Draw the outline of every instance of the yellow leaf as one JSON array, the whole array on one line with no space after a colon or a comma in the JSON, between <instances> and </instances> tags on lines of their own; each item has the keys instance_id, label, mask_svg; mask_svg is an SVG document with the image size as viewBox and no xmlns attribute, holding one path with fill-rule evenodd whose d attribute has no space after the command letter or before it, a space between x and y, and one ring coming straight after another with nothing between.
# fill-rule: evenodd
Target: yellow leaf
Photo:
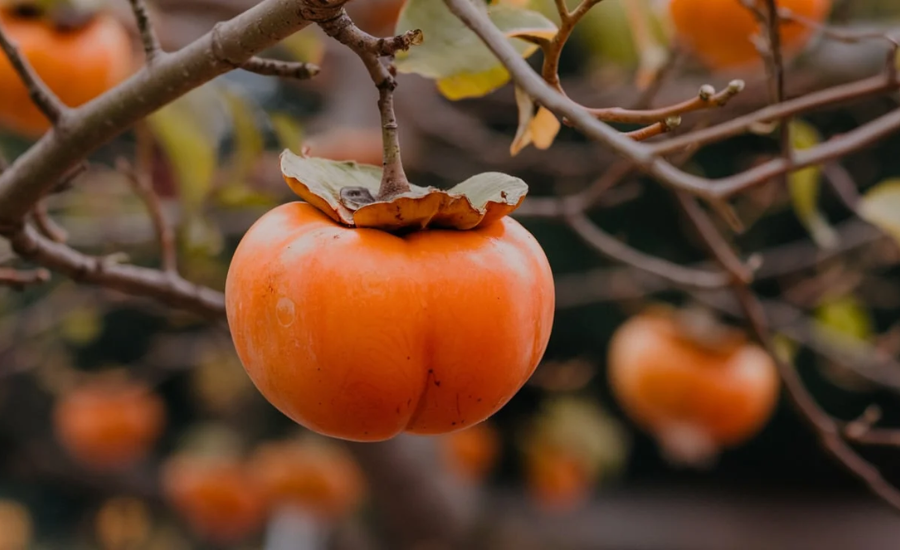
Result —
<instances>
[{"instance_id":1,"label":"yellow leaf","mask_svg":"<svg viewBox=\"0 0 900 550\"><path fill-rule=\"evenodd\" d=\"M248 99L236 93L227 92L224 96L231 113L233 130L234 146L230 162L227 184L244 186L260 155L264 149L264 139L258 126L254 107Z\"/></svg>"},{"instance_id":2,"label":"yellow leaf","mask_svg":"<svg viewBox=\"0 0 900 550\"><path fill-rule=\"evenodd\" d=\"M888 179L871 188L861 200L858 206L858 214L866 221L878 227L900 243L900 179Z\"/></svg>"},{"instance_id":3,"label":"yellow leaf","mask_svg":"<svg viewBox=\"0 0 900 550\"><path fill-rule=\"evenodd\" d=\"M789 190L794 211L798 219L802 223L818 246L825 248L832 248L837 245L837 235L819 209L818 204L819 193L821 182L821 168L817 166L812 166L791 173L788 177ZM796 151L811 148L822 141L816 129L807 123L799 120L791 122L790 133L793 147Z\"/></svg>"},{"instance_id":4,"label":"yellow leaf","mask_svg":"<svg viewBox=\"0 0 900 550\"><path fill-rule=\"evenodd\" d=\"M478 36L453 15L443 2L431 0L408 0L400 15L396 30L397 34L416 29L423 31L424 39L422 44L397 55L396 66L399 72L414 73L437 81L439 90L450 99L482 96L500 87L508 81L509 75L489 49L482 42ZM492 22L510 39L511 43L523 57L529 57L538 47L533 40L540 38L550 38L557 33L556 25L540 13L505 3L488 6L482 5Z\"/></svg>"},{"instance_id":5,"label":"yellow leaf","mask_svg":"<svg viewBox=\"0 0 900 550\"><path fill-rule=\"evenodd\" d=\"M815 317L820 326L824 327L833 332L851 339L865 342L871 340L873 333L873 322L867 307L853 296L849 295L826 300L816 308Z\"/></svg>"},{"instance_id":6,"label":"yellow leaf","mask_svg":"<svg viewBox=\"0 0 900 550\"><path fill-rule=\"evenodd\" d=\"M325 48L324 42L316 27L312 26L304 30L294 34L281 42L280 45L286 49L294 60L304 62L316 64L320 64L324 56Z\"/></svg>"},{"instance_id":7,"label":"yellow leaf","mask_svg":"<svg viewBox=\"0 0 900 550\"><path fill-rule=\"evenodd\" d=\"M516 86L516 99L519 112L519 124L517 133L511 145L510 150L511 155L515 156L525 147L533 143L537 149L546 149L551 146L561 127L560 122L553 113L541 106L535 114L535 106L532 97Z\"/></svg>"},{"instance_id":8,"label":"yellow leaf","mask_svg":"<svg viewBox=\"0 0 900 550\"><path fill-rule=\"evenodd\" d=\"M270 120L281 148L290 150L295 153L299 153L301 149L304 137L304 132L301 123L296 119L285 113L274 113L270 115Z\"/></svg>"}]
</instances>

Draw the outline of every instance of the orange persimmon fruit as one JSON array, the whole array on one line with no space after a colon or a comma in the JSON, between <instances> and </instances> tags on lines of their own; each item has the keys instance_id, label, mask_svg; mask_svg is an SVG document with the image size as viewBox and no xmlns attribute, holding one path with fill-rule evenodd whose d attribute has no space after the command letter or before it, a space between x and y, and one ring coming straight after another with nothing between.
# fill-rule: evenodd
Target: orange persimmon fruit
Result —
<instances>
[{"instance_id":1,"label":"orange persimmon fruit","mask_svg":"<svg viewBox=\"0 0 900 550\"><path fill-rule=\"evenodd\" d=\"M670 13L677 36L700 59L712 69L737 68L759 63L759 53L751 38L761 32L758 20L739 0L670 0ZM823 22L830 12L831 0L777 0L777 7L787 9L799 16L817 23ZM783 21L780 25L780 34L783 51L788 54L796 53L804 47L814 32L809 26L793 21ZM761 8L765 9L764 2L757 0Z\"/></svg>"},{"instance_id":2,"label":"orange persimmon fruit","mask_svg":"<svg viewBox=\"0 0 900 550\"><path fill-rule=\"evenodd\" d=\"M109 14L97 13L86 22L73 28L61 27L42 14L39 7L22 7L14 4L0 8L0 26L51 91L67 106L76 107L88 102L127 78L134 68L134 56L130 36L121 23ZM5 56L0 56L0 126L26 137L36 138L49 129L50 123L33 103L25 86Z\"/></svg>"},{"instance_id":3,"label":"orange persimmon fruit","mask_svg":"<svg viewBox=\"0 0 900 550\"><path fill-rule=\"evenodd\" d=\"M54 428L59 441L72 457L82 464L95 469L126 468L145 456L161 434L165 423L165 408L162 399L140 383L123 381L99 380L75 388L58 400L54 412Z\"/></svg>"},{"instance_id":4,"label":"orange persimmon fruit","mask_svg":"<svg viewBox=\"0 0 900 550\"><path fill-rule=\"evenodd\" d=\"M453 473L463 479L474 482L480 482L486 477L497 461L500 451L500 440L497 431L487 422L482 422L472 427L449 434L440 439L440 448L444 463Z\"/></svg>"},{"instance_id":5,"label":"orange persimmon fruit","mask_svg":"<svg viewBox=\"0 0 900 550\"><path fill-rule=\"evenodd\" d=\"M169 458L163 466L161 474L161 488L167 501L197 535L211 542L221 544L237 543L257 533L261 528L265 518L266 508L264 495L243 463L231 458L188 454L182 454Z\"/></svg>"},{"instance_id":6,"label":"orange persimmon fruit","mask_svg":"<svg viewBox=\"0 0 900 550\"><path fill-rule=\"evenodd\" d=\"M537 446L526 453L525 466L526 487L534 501L544 510L556 512L568 511L576 508L586 501L590 495L595 481L590 468L580 457L561 448L552 446Z\"/></svg>"},{"instance_id":7,"label":"orange persimmon fruit","mask_svg":"<svg viewBox=\"0 0 900 550\"><path fill-rule=\"evenodd\" d=\"M285 504L305 510L324 520L336 520L353 511L359 504L365 492L365 482L361 470L346 450L336 446L318 442L304 441L265 442L256 450L249 463L250 472L265 495L268 502L274 509Z\"/></svg>"},{"instance_id":8,"label":"orange persimmon fruit","mask_svg":"<svg viewBox=\"0 0 900 550\"><path fill-rule=\"evenodd\" d=\"M507 217L466 231L432 229L396 234L373 228L354 228L339 224L308 203L289 203L269 211L247 232L234 255L226 281L226 310L234 343L247 372L262 394L282 412L307 428L332 437L358 441L384 441L400 433L437 434L459 430L485 420L505 404L531 376L548 344L554 309L553 279L546 256L534 237L517 222Z\"/></svg>"},{"instance_id":9,"label":"orange persimmon fruit","mask_svg":"<svg viewBox=\"0 0 900 550\"><path fill-rule=\"evenodd\" d=\"M686 319L673 312L660 310L640 314L630 319L615 332L609 348L608 375L612 391L627 415L640 426L655 436L670 458L692 462L714 456L719 449L741 444L760 431L774 410L779 395L779 380L774 361L761 347L747 342L744 333L723 329L717 338L709 338L712 329L703 329L704 338L699 338L688 329Z\"/></svg>"}]
</instances>

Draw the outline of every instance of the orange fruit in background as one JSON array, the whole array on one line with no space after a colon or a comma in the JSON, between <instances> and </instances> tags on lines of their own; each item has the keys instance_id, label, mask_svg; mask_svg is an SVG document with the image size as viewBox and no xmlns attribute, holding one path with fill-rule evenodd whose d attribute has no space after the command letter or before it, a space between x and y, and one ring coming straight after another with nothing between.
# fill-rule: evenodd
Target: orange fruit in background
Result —
<instances>
[{"instance_id":1,"label":"orange fruit in background","mask_svg":"<svg viewBox=\"0 0 900 550\"><path fill-rule=\"evenodd\" d=\"M86 384L76 388L60 398L54 409L54 427L58 439L71 456L84 465L96 469L128 467L146 455L163 431L165 420L165 408L162 399L142 384L131 382L107 381L103 380Z\"/></svg>"},{"instance_id":2,"label":"orange fruit in background","mask_svg":"<svg viewBox=\"0 0 900 550\"><path fill-rule=\"evenodd\" d=\"M362 30L378 36L393 35L401 11L407 0L368 0L364 2L349 2L346 7L348 13L354 21Z\"/></svg>"},{"instance_id":3,"label":"orange fruit in background","mask_svg":"<svg viewBox=\"0 0 900 550\"><path fill-rule=\"evenodd\" d=\"M77 107L98 96L127 78L134 68L134 58L130 36L120 22L110 15L98 14L83 26L75 29L60 29L39 15L23 14L8 7L0 9L0 26L48 87L68 106ZM50 128L49 122L30 99L27 89L5 56L0 55L0 126L26 137L37 137Z\"/></svg>"},{"instance_id":4,"label":"orange fruit in background","mask_svg":"<svg viewBox=\"0 0 900 550\"><path fill-rule=\"evenodd\" d=\"M730 331L720 341L701 343L690 338L679 315L659 311L638 315L626 322L615 333L609 347L608 372L611 388L620 405L632 420L665 443L667 438L682 432L690 437L701 437L718 448L740 444L756 434L768 420L776 405L779 392L779 378L774 362L762 348L746 341L742 333Z\"/></svg>"},{"instance_id":5,"label":"orange fruit in background","mask_svg":"<svg viewBox=\"0 0 900 550\"><path fill-rule=\"evenodd\" d=\"M525 465L526 487L534 500L545 510L560 512L572 510L585 502L591 493L594 482L591 470L580 458L561 449L550 446L537 446L527 452Z\"/></svg>"},{"instance_id":6,"label":"orange fruit in background","mask_svg":"<svg viewBox=\"0 0 900 550\"><path fill-rule=\"evenodd\" d=\"M479 482L485 478L496 463L500 452L501 445L499 435L493 427L485 421L470 428L449 434L440 440L440 446L444 462L450 470L463 479Z\"/></svg>"},{"instance_id":7,"label":"orange fruit in background","mask_svg":"<svg viewBox=\"0 0 900 550\"><path fill-rule=\"evenodd\" d=\"M171 458L164 464L161 475L162 490L166 499L185 522L197 535L209 541L220 544L236 543L258 533L265 519L266 507L264 496L243 464L231 459L189 455L180 455Z\"/></svg>"},{"instance_id":8,"label":"orange fruit in background","mask_svg":"<svg viewBox=\"0 0 900 550\"><path fill-rule=\"evenodd\" d=\"M421 434L439 434L459 430L485 420L507 403L532 374L548 344L554 312L553 278L545 254L533 236L510 217L470 231L427 230L398 235L375 229L349 228L338 224L309 204L291 202L266 213L247 233L234 254L226 282L226 309L233 340L244 367L259 390L277 408L303 426L327 436L359 441L386 440L404 431Z\"/></svg>"},{"instance_id":9,"label":"orange fruit in background","mask_svg":"<svg viewBox=\"0 0 900 550\"><path fill-rule=\"evenodd\" d=\"M263 491L270 506L291 505L313 513L323 519L337 519L353 511L359 504L365 492L365 480L357 464L343 448L321 443L287 441L266 443L260 446L253 455L249 467L254 478Z\"/></svg>"},{"instance_id":10,"label":"orange fruit in background","mask_svg":"<svg viewBox=\"0 0 900 550\"><path fill-rule=\"evenodd\" d=\"M760 26L754 14L741 4L741 0L670 0L670 11L676 33L680 40L711 68L718 69L735 68L760 62L760 56L751 38L761 32ZM778 7L787 9L799 16L820 23L827 19L831 6L831 0L777 0ZM802 49L814 32L806 25L785 20L780 26L781 43L784 52L790 54ZM765 11L765 3L757 0L760 7Z\"/></svg>"}]
</instances>

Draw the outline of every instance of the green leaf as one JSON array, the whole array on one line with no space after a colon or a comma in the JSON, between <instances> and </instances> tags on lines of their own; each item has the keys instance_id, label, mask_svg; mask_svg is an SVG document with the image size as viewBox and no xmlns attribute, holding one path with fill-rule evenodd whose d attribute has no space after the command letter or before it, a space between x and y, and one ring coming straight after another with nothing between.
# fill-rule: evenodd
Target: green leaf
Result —
<instances>
[{"instance_id":1,"label":"green leaf","mask_svg":"<svg viewBox=\"0 0 900 550\"><path fill-rule=\"evenodd\" d=\"M227 92L223 95L230 110L233 128L234 150L231 156L230 166L226 185L237 185L244 186L249 175L254 168L264 148L264 139L257 123L256 108L249 99L237 93Z\"/></svg>"},{"instance_id":2,"label":"green leaf","mask_svg":"<svg viewBox=\"0 0 900 550\"><path fill-rule=\"evenodd\" d=\"M399 72L414 73L437 81L438 90L448 98L454 100L484 95L504 85L509 79L508 72L474 32L470 30L450 12L443 2L432 0L408 0L400 15L396 30L397 34L420 28L424 34L424 43L398 55L395 63ZM528 38L550 38L555 35L557 29L554 23L538 12L506 4L484 6L490 18L510 39L511 43L523 57L529 57L538 47Z\"/></svg>"},{"instance_id":3,"label":"green leaf","mask_svg":"<svg viewBox=\"0 0 900 550\"><path fill-rule=\"evenodd\" d=\"M795 214L818 246L822 248L832 248L837 245L837 235L819 209L818 204L819 192L821 184L821 168L817 166L811 166L792 173L788 176L789 191ZM821 142L821 137L815 128L807 123L796 119L790 126L790 132L793 148L797 150L809 149Z\"/></svg>"},{"instance_id":4,"label":"green leaf","mask_svg":"<svg viewBox=\"0 0 900 550\"><path fill-rule=\"evenodd\" d=\"M287 51L293 60L303 62L319 64L324 56L325 48L325 44L315 25L304 30L294 34L282 41L279 45Z\"/></svg>"},{"instance_id":5,"label":"green leaf","mask_svg":"<svg viewBox=\"0 0 900 550\"><path fill-rule=\"evenodd\" d=\"M816 320L820 327L825 328L831 334L836 334L854 340L865 342L871 340L873 333L873 321L867 306L851 295L847 295L829 299L821 303L816 310L815 315Z\"/></svg>"},{"instance_id":6,"label":"green leaf","mask_svg":"<svg viewBox=\"0 0 900 550\"><path fill-rule=\"evenodd\" d=\"M866 221L878 227L900 243L900 179L888 179L871 188L860 201L857 212Z\"/></svg>"},{"instance_id":7,"label":"green leaf","mask_svg":"<svg viewBox=\"0 0 900 550\"><path fill-rule=\"evenodd\" d=\"M197 213L210 192L217 169L219 137L212 109L216 110L219 124L222 118L222 112L218 112L219 98L210 91L201 88L155 112L147 118L148 125L173 170L186 217Z\"/></svg>"}]
</instances>

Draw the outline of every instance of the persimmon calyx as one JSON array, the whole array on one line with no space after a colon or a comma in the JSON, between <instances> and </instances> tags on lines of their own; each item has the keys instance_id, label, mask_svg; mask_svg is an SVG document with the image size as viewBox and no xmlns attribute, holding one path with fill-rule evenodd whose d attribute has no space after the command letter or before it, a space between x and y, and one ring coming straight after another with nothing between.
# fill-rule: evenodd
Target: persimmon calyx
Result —
<instances>
[{"instance_id":1,"label":"persimmon calyx","mask_svg":"<svg viewBox=\"0 0 900 550\"><path fill-rule=\"evenodd\" d=\"M387 200L376 200L382 177L382 167L348 162L301 156L286 150L281 154L281 169L285 181L297 195L339 223L353 227L365 227L393 231L424 229L429 227L467 230L491 224L512 212L521 204L528 191L527 184L519 178L496 172L478 174L448 190L410 185L410 191L394 196Z\"/></svg>"}]
</instances>

